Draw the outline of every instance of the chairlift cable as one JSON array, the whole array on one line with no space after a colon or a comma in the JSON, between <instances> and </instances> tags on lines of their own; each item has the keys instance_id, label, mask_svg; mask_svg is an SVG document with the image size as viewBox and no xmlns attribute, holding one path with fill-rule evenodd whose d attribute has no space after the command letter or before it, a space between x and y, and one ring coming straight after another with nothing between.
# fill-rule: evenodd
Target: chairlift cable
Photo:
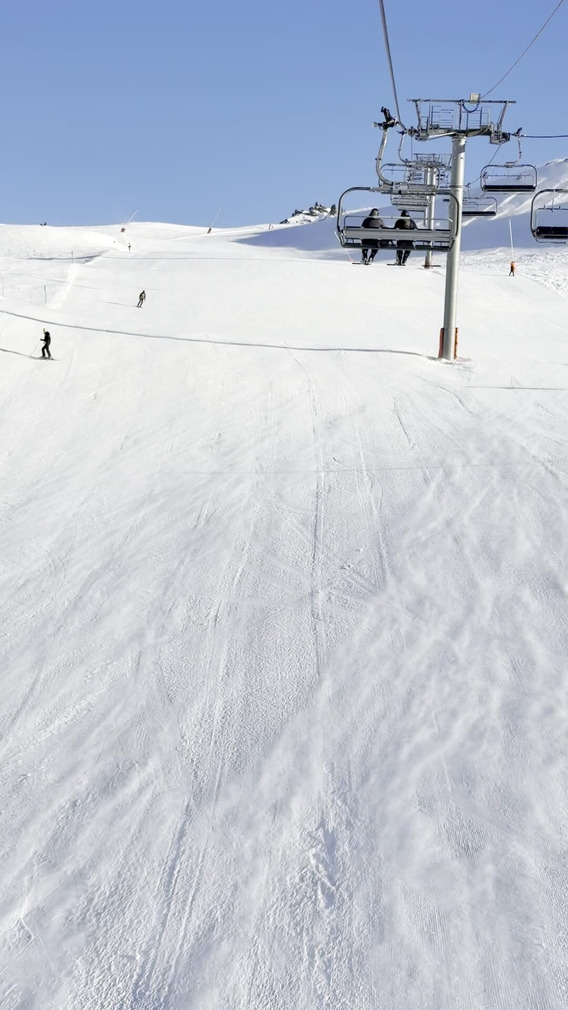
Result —
<instances>
[{"instance_id":1,"label":"chairlift cable","mask_svg":"<svg viewBox=\"0 0 568 1010\"><path fill-rule=\"evenodd\" d=\"M390 47L386 16L384 4L384 0L379 0L384 37L385 47L389 66L398 121L406 133L406 128L402 122L396 85L393 65Z\"/></svg>"},{"instance_id":2,"label":"chairlift cable","mask_svg":"<svg viewBox=\"0 0 568 1010\"><path fill-rule=\"evenodd\" d=\"M565 0L560 0L552 12L528 45L517 59L500 79L486 92L481 96L481 100L485 99L489 95L499 86L518 64L523 58L540 36L563 4Z\"/></svg>"}]
</instances>

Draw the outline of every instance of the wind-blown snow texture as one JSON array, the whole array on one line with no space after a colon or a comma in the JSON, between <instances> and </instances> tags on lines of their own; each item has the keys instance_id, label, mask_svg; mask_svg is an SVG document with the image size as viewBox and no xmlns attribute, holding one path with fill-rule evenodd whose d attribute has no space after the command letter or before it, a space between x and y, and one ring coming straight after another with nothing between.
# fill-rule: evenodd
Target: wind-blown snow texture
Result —
<instances>
[{"instance_id":1,"label":"wind-blown snow texture","mask_svg":"<svg viewBox=\"0 0 568 1010\"><path fill-rule=\"evenodd\" d=\"M518 276L508 278L508 248L465 255L460 284L460 359L454 366L435 360L443 301L443 272L423 270L417 253L403 271L380 264L354 271L324 222L307 226L222 232L156 225L103 229L0 228L0 379L2 692L0 698L0 1007L9 1010L564 1010L568 1003L567 676L568 423L567 253L533 248L517 254ZM54 363L31 356L44 324L52 331Z\"/></svg>"}]
</instances>

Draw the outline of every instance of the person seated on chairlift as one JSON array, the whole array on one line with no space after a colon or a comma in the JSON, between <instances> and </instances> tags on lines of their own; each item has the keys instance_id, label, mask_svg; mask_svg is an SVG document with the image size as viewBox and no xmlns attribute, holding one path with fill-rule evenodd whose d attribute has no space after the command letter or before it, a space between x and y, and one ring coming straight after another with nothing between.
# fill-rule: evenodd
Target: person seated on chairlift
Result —
<instances>
[{"instance_id":1,"label":"person seated on chairlift","mask_svg":"<svg viewBox=\"0 0 568 1010\"><path fill-rule=\"evenodd\" d=\"M362 248L362 261L365 265L369 265L373 260L379 248L383 248L389 244L384 241L380 241L372 239L365 239ZM363 221L361 227L368 229L383 229L385 226L380 216L377 208L373 208L368 216Z\"/></svg>"},{"instance_id":2,"label":"person seated on chairlift","mask_svg":"<svg viewBox=\"0 0 568 1010\"><path fill-rule=\"evenodd\" d=\"M397 241L396 264L405 266L413 246L413 242L404 240ZM394 228L398 230L408 230L417 228L416 222L410 217L408 210L402 210L401 217L394 223Z\"/></svg>"}]
</instances>

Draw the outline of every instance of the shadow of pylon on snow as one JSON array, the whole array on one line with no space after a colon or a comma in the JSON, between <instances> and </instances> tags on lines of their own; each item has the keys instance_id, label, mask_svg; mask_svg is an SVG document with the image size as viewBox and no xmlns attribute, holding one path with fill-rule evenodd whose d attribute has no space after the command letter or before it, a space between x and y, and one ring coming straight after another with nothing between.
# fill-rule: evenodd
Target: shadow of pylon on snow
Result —
<instances>
[{"instance_id":1,"label":"shadow of pylon on snow","mask_svg":"<svg viewBox=\"0 0 568 1010\"><path fill-rule=\"evenodd\" d=\"M0 351L4 353L8 353L13 354L35 360L36 356L28 354L24 354L23 352L19 352L15 350L9 349L4 348L0 347Z\"/></svg>"},{"instance_id":2,"label":"shadow of pylon on snow","mask_svg":"<svg viewBox=\"0 0 568 1010\"><path fill-rule=\"evenodd\" d=\"M270 343L259 341L246 341L226 339L211 339L208 335L187 337L170 334L155 334L83 325L79 323L66 323L0 308L0 314L34 321L63 328L153 340L159 340L195 344L206 344L210 346L224 346L248 348L259 348L271 350L300 351L323 353L337 352L371 354L385 354L409 356L434 361L438 359L434 356L422 352L391 348L324 345L314 346L289 343Z\"/></svg>"}]
</instances>

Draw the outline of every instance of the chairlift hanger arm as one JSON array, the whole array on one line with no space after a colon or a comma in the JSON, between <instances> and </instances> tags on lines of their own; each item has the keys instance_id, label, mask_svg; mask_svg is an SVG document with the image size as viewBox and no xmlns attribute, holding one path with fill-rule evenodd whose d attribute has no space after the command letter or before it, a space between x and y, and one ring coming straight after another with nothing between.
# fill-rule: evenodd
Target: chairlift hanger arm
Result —
<instances>
[{"instance_id":1,"label":"chairlift hanger arm","mask_svg":"<svg viewBox=\"0 0 568 1010\"><path fill-rule=\"evenodd\" d=\"M379 150L376 159L376 170L377 176L380 182L387 186L391 183L382 175L381 167L388 136L388 131L384 129Z\"/></svg>"}]
</instances>

